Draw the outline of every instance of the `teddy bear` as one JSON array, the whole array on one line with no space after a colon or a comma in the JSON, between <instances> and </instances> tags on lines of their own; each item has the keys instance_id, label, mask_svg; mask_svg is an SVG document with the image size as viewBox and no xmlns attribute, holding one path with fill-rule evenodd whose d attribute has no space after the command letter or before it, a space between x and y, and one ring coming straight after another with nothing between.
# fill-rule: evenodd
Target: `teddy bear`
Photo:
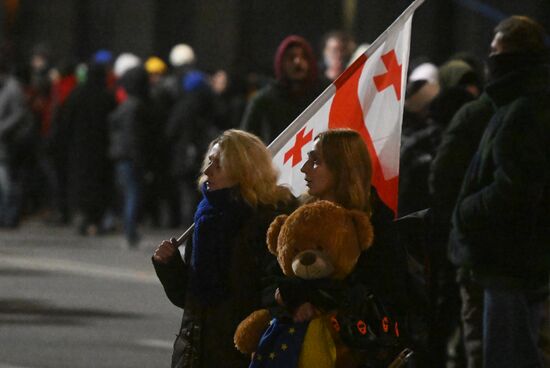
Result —
<instances>
[{"instance_id":1,"label":"teddy bear","mask_svg":"<svg viewBox=\"0 0 550 368\"><path fill-rule=\"evenodd\" d=\"M291 214L278 216L269 227L267 235L267 245L270 252L276 256L284 277L276 292L281 293L284 306L291 316L292 308L306 301L315 300L314 305L326 305L321 314L307 323L293 323L290 317L288 325L284 325L284 318L275 317L266 309L256 310L239 324L234 336L235 345L238 350L253 357L251 367L270 366L277 366L257 364L260 359L275 360L277 356L292 350L291 346L285 342L272 351L259 352L264 339L279 332L275 331L286 328L293 339L298 339L299 348L291 352L293 363L282 363L278 366L294 366L302 367L331 368L339 366L349 366L349 350L339 339L335 322L333 308L337 308L337 303L333 303L335 286L342 282L353 270L361 253L371 245L373 240L373 229L368 215L362 211L346 209L329 201L321 200L301 206Z\"/></svg>"}]
</instances>

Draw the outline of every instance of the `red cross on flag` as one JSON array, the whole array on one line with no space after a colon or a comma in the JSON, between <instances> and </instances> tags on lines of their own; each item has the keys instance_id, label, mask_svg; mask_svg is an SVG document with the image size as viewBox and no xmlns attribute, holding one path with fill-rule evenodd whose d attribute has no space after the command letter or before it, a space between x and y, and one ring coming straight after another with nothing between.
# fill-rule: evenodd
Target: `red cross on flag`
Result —
<instances>
[{"instance_id":1,"label":"red cross on flag","mask_svg":"<svg viewBox=\"0 0 550 368\"><path fill-rule=\"evenodd\" d=\"M269 148L281 173L280 183L289 185L296 196L306 192L306 183L300 169L304 162L308 151L312 149L313 139L317 134L332 128L350 128L359 132L367 145L373 165L373 174L372 183L387 206L397 213L397 202L401 127L404 103L404 92L409 55L412 16L417 7L425 0L416 0L400 15L388 29L381 34L361 56L357 59L307 108L270 144Z\"/></svg>"}]
</instances>

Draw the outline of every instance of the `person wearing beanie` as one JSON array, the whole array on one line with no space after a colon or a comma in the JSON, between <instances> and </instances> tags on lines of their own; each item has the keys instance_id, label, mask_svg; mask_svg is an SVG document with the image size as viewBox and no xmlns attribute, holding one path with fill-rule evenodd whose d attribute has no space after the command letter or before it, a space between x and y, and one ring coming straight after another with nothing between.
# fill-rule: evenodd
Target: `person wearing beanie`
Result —
<instances>
[{"instance_id":1,"label":"person wearing beanie","mask_svg":"<svg viewBox=\"0 0 550 368\"><path fill-rule=\"evenodd\" d=\"M196 57L193 48L189 45L182 43L174 46L171 50L168 58L171 68L170 72L165 77L163 81L163 87L169 94L171 100L169 104L173 105L186 93L183 89L182 82L185 78L187 73L195 69Z\"/></svg>"},{"instance_id":2,"label":"person wearing beanie","mask_svg":"<svg viewBox=\"0 0 550 368\"><path fill-rule=\"evenodd\" d=\"M303 37L292 35L285 38L277 49L274 60L275 79L256 94L248 104L241 123L241 129L246 130L258 136L267 144L271 143L314 99L321 91L318 80L317 63L311 46Z\"/></svg>"},{"instance_id":3,"label":"person wearing beanie","mask_svg":"<svg viewBox=\"0 0 550 368\"><path fill-rule=\"evenodd\" d=\"M145 63L145 67L146 71L150 74L161 75L166 73L167 69L167 67L164 61L158 57L154 56L152 56L147 59Z\"/></svg>"},{"instance_id":4,"label":"person wearing beanie","mask_svg":"<svg viewBox=\"0 0 550 368\"><path fill-rule=\"evenodd\" d=\"M113 72L116 78L118 79L122 78L125 73L131 69L141 65L141 59L137 55L130 53L121 53L116 59L113 66Z\"/></svg>"},{"instance_id":5,"label":"person wearing beanie","mask_svg":"<svg viewBox=\"0 0 550 368\"><path fill-rule=\"evenodd\" d=\"M476 306L482 316L476 329L482 333L483 367L543 367L542 355L538 343L547 299L550 262L550 152L548 143L550 139L550 57L544 43L544 30L536 21L524 16L511 16L496 26L488 63L489 77L485 91L495 109L481 138L481 142L465 174L452 217L452 228L450 236L449 255L453 264L468 273L482 287L482 301ZM463 306L471 300L463 298Z\"/></svg>"},{"instance_id":6,"label":"person wearing beanie","mask_svg":"<svg viewBox=\"0 0 550 368\"><path fill-rule=\"evenodd\" d=\"M123 200L123 208L124 230L129 248L135 248L138 244L140 237L137 230L138 218L143 199L144 178L148 168L151 155L149 151L154 147L153 131L155 118L150 101L148 75L143 66L137 66L125 72L121 80L121 88L124 88L128 98L115 109L109 116L109 157L114 161L116 181Z\"/></svg>"},{"instance_id":7,"label":"person wearing beanie","mask_svg":"<svg viewBox=\"0 0 550 368\"><path fill-rule=\"evenodd\" d=\"M101 49L97 51L96 51L92 58L92 60L94 63L103 65L107 64L111 64L113 60L113 55L111 51L105 49Z\"/></svg>"},{"instance_id":8,"label":"person wearing beanie","mask_svg":"<svg viewBox=\"0 0 550 368\"><path fill-rule=\"evenodd\" d=\"M191 46L183 43L182 44L178 44L174 46L171 50L169 57L170 63L174 68L178 68L187 65L191 65L195 63L195 55L194 51Z\"/></svg>"}]
</instances>

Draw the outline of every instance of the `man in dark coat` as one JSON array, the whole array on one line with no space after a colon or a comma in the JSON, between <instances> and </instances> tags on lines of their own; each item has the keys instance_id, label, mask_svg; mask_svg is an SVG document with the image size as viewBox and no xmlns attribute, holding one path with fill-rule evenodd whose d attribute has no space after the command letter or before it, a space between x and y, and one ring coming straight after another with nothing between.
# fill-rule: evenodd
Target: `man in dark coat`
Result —
<instances>
[{"instance_id":1,"label":"man in dark coat","mask_svg":"<svg viewBox=\"0 0 550 368\"><path fill-rule=\"evenodd\" d=\"M248 104L241 125L241 129L248 131L260 137L265 144L269 144L307 107L321 91L317 79L317 64L311 47L305 39L299 36L292 35L284 39L279 46L276 53L274 64L276 80L259 91Z\"/></svg>"},{"instance_id":2,"label":"man in dark coat","mask_svg":"<svg viewBox=\"0 0 550 368\"><path fill-rule=\"evenodd\" d=\"M457 271L447 258L447 249L451 223L452 212L459 194L463 178L470 162L475 153L487 125L494 111L494 107L488 95L484 93L478 99L464 105L455 115L442 136L440 145L430 167L429 186L431 200L430 267L430 281L432 298L435 310L432 341L442 348L439 355L434 354L434 363L438 359L446 359L446 341L435 343L441 329L448 332L449 319L456 320L458 313L456 305L461 303L463 338L466 359L470 368L481 367L482 348L481 343L482 334L480 321L482 317L480 308L483 295L481 288L471 278L467 269Z\"/></svg>"},{"instance_id":3,"label":"man in dark coat","mask_svg":"<svg viewBox=\"0 0 550 368\"><path fill-rule=\"evenodd\" d=\"M450 242L450 257L455 265L470 267L474 278L484 287L483 324L484 367L543 367L542 358L537 345L545 301L548 295L548 281L550 266L550 140L550 67L543 39L544 31L540 25L526 17L514 16L503 21L496 27L489 60L490 76L486 91L496 108L465 176L453 215Z\"/></svg>"},{"instance_id":4,"label":"man in dark coat","mask_svg":"<svg viewBox=\"0 0 550 368\"><path fill-rule=\"evenodd\" d=\"M148 74L142 66L138 66L127 71L121 78L121 86L129 97L117 107L109 116L110 139L109 156L115 163L115 173L116 181L123 199L123 210L124 228L127 242L130 247L136 247L139 241L137 226L139 211L142 203L143 189L143 179L151 158L150 147L154 147L155 140L154 121L152 106L149 96Z\"/></svg>"},{"instance_id":5,"label":"man in dark coat","mask_svg":"<svg viewBox=\"0 0 550 368\"><path fill-rule=\"evenodd\" d=\"M80 211L83 216L82 221L78 224L80 234L85 235L93 235L99 231L104 213L110 203L110 195L113 191L112 184L112 168L108 156L108 129L107 116L117 106L114 97L109 91L107 85L107 71L104 65L92 63L89 67L86 82L73 91L67 100L60 128L65 131L68 143L67 152L69 172L69 186L71 203Z\"/></svg>"}]
</instances>

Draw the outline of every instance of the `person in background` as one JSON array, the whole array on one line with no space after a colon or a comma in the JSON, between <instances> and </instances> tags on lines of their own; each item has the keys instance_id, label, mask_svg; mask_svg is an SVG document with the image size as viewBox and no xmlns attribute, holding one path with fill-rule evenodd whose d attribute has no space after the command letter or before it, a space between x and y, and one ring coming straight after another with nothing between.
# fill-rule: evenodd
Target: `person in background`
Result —
<instances>
[{"instance_id":1,"label":"person in background","mask_svg":"<svg viewBox=\"0 0 550 368\"><path fill-rule=\"evenodd\" d=\"M146 61L144 65L149 76L150 98L155 118L154 124L148 144L154 153L151 157L145 184L143 215L149 215L153 226L164 226L175 228L181 224L181 219L177 179L171 176L170 167L172 158L170 146L166 144L164 137L172 103L170 93L167 89L165 83L168 70L167 66L161 58L152 55Z\"/></svg>"},{"instance_id":2,"label":"person in background","mask_svg":"<svg viewBox=\"0 0 550 368\"><path fill-rule=\"evenodd\" d=\"M109 115L109 135L110 139L109 156L115 163L115 173L116 181L123 199L122 214L126 239L130 248L136 248L140 239L137 228L140 211L143 199L144 174L149 167L151 143L151 136L155 121L149 95L149 84L147 72L141 65L126 71L119 83L128 97Z\"/></svg>"},{"instance_id":3,"label":"person in background","mask_svg":"<svg viewBox=\"0 0 550 368\"><path fill-rule=\"evenodd\" d=\"M154 252L153 261L157 273L171 302L184 310L180 332L177 336L172 357L172 367L246 367L249 359L234 348L233 335L238 324L249 314L261 305L263 290L270 287L261 283L266 266L274 261L266 246L266 235L268 226L277 215L288 212L293 203L293 197L288 189L277 185L277 174L268 151L258 137L240 130L228 130L212 141L203 162L199 184L203 197L195 213L195 225L192 237L186 246L183 261L178 251L175 239L162 242Z\"/></svg>"},{"instance_id":4,"label":"person in background","mask_svg":"<svg viewBox=\"0 0 550 368\"><path fill-rule=\"evenodd\" d=\"M78 212L81 217L77 224L78 233L82 235L95 235L102 231L102 222L105 212L112 201L112 195L114 191L112 177L112 166L108 156L108 146L109 142L107 116L116 108L116 102L113 95L107 85L107 76L108 70L105 64L91 63L88 69L86 81L75 89L66 100L65 105L62 125L66 127L68 168L69 197L71 205Z\"/></svg>"},{"instance_id":5,"label":"person in background","mask_svg":"<svg viewBox=\"0 0 550 368\"><path fill-rule=\"evenodd\" d=\"M483 366L487 368L498 367L544 367L538 344L545 303L548 297L548 286L550 266L550 153L548 144L550 137L550 59L544 43L544 29L532 19L522 16L512 16L499 23L495 29L488 64L489 76L486 91L495 109L483 135L479 146L466 172L453 214L449 252L451 260L456 266L466 268L474 280L483 287L482 326Z\"/></svg>"},{"instance_id":6,"label":"person in background","mask_svg":"<svg viewBox=\"0 0 550 368\"><path fill-rule=\"evenodd\" d=\"M9 61L5 55L0 54L0 227L8 227L12 228L17 226L19 222L19 206L20 202L17 194L16 181L13 175L14 170L13 163L14 144L20 143L15 141L14 134L25 124L25 120L29 115L29 108L27 107L26 100L22 86L12 74Z\"/></svg>"},{"instance_id":7,"label":"person in background","mask_svg":"<svg viewBox=\"0 0 550 368\"><path fill-rule=\"evenodd\" d=\"M356 47L356 44L351 35L343 31L332 31L323 36L322 49L322 54L323 56L321 69L323 78L327 84L333 81L345 70L348 63L349 62Z\"/></svg>"},{"instance_id":8,"label":"person in background","mask_svg":"<svg viewBox=\"0 0 550 368\"><path fill-rule=\"evenodd\" d=\"M274 62L276 80L261 89L251 100L248 104L241 122L241 129L248 131L258 136L267 144L271 143L314 99L321 91L319 87L317 76L317 66L313 51L310 45L303 37L292 35L287 37L282 41L277 49Z\"/></svg>"}]
</instances>

